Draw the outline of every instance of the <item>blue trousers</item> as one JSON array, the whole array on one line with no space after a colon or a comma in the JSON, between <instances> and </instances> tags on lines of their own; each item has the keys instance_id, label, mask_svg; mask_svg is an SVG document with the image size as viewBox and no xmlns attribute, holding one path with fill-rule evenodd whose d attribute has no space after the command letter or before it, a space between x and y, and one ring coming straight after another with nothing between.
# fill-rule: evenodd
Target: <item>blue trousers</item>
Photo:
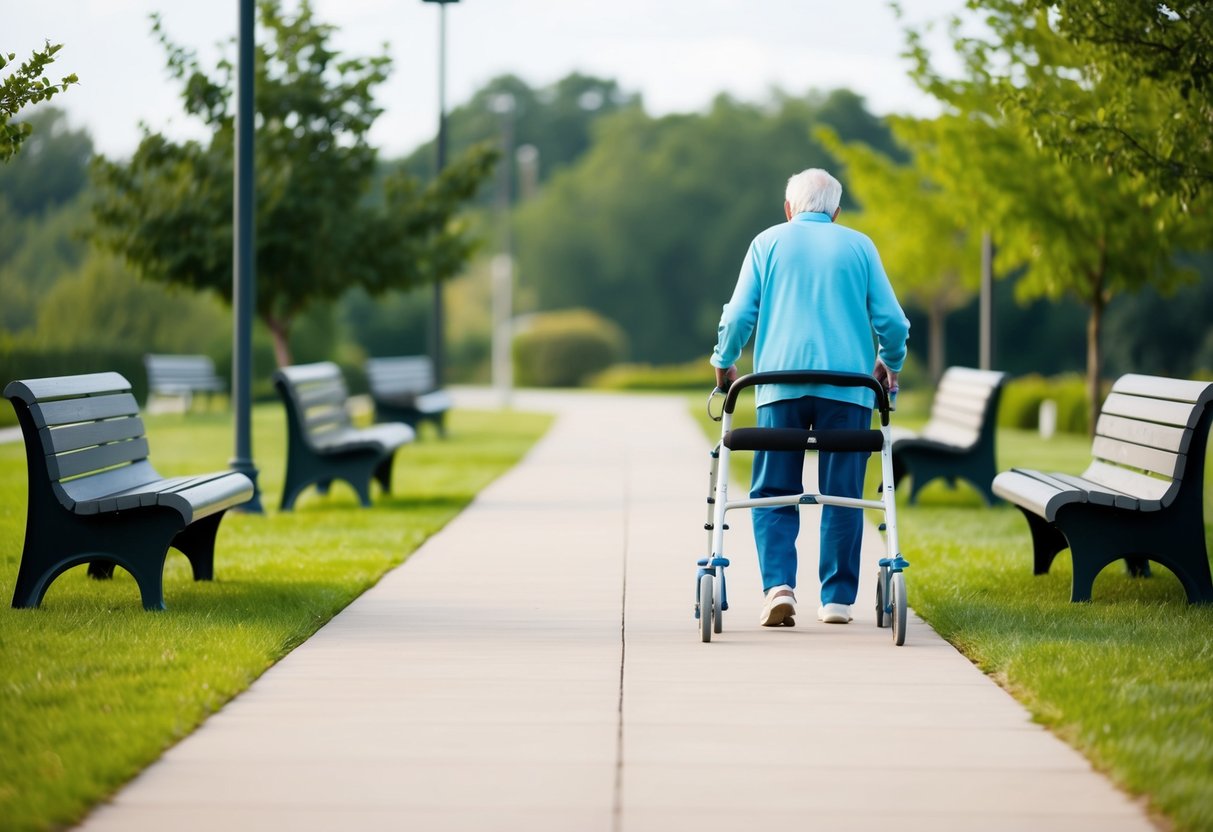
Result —
<instances>
[{"instance_id":1,"label":"blue trousers","mask_svg":"<svg viewBox=\"0 0 1213 832\"><path fill-rule=\"evenodd\" d=\"M821 603L853 604L857 595L863 523L862 510L826 505L821 512L819 573L821 586ZM796 541L800 527L798 506L783 506L775 508L756 508L751 511L764 592L781 584L796 587L797 561ZM871 427L872 409L821 397L810 396L774 402L757 408L759 427L830 429L867 429ZM804 451L757 451L755 455L750 497L754 498L802 494ZM819 494L861 498L868 452L820 452L819 457Z\"/></svg>"}]
</instances>

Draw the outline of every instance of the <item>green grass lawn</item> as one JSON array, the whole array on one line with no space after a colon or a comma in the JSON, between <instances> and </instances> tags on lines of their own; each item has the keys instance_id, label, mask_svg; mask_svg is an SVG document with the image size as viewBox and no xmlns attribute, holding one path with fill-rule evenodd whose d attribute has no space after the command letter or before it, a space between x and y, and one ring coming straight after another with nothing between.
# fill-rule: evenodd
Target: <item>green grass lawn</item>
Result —
<instances>
[{"instance_id":1,"label":"green grass lawn","mask_svg":"<svg viewBox=\"0 0 1213 832\"><path fill-rule=\"evenodd\" d=\"M120 569L113 581L90 581L83 566L70 570L53 583L40 610L15 610L0 604L0 829L49 829L71 822L145 767L373 584L458 513L487 484L515 463L549 425L550 417L536 414L457 412L449 414L449 439L437 440L430 431L397 453L392 498L377 497L373 509L361 509L351 488L337 482L328 498L309 490L290 514L277 514L285 454L284 419L280 406L258 406L254 416L254 449L267 515L230 514L223 520L216 549L214 582L193 582L186 557L171 551L165 571L165 613L144 612L135 582ZM153 461L163 476L222 470L231 456L230 417L219 413L153 416L147 421ZM0 445L0 585L7 594L15 583L24 533L26 493L24 451L20 442Z\"/></svg>"},{"instance_id":2,"label":"green grass lawn","mask_svg":"<svg viewBox=\"0 0 1213 832\"><path fill-rule=\"evenodd\" d=\"M1033 577L1030 536L1021 512L1007 505L986 509L975 491L963 485L952 492L939 480L921 491L917 507L898 499L898 522L903 553L912 565L907 574L909 604L972 661L1020 700L1038 721L1080 750L1098 767L1131 792L1149 796L1151 808L1181 830L1213 830L1213 605L1189 606L1179 582L1166 569L1153 564L1154 578L1130 579L1118 563L1107 567L1096 581L1091 604L1069 603L1071 573L1068 552L1061 553L1047 576ZM999 470L1013 466L1080 473L1089 461L1089 439L1063 434L1046 441L1028 431L999 431ZM924 421L925 407L911 394L903 392L894 423L914 427ZM1213 551L1213 466L1206 467L1206 539ZM751 453L733 456L735 481L749 485ZM703 417L702 397L694 397L691 405L710 437L719 438L719 426ZM753 398L745 395L738 407L738 422L753 423ZM869 492L880 479L875 455L868 476Z\"/></svg>"}]
</instances>

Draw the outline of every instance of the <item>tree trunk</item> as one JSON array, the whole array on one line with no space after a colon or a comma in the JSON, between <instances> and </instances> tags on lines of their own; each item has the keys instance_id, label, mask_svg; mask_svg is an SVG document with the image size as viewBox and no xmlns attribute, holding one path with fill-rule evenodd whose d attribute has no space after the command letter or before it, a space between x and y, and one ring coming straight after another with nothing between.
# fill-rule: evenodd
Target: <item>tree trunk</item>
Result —
<instances>
[{"instance_id":1,"label":"tree trunk","mask_svg":"<svg viewBox=\"0 0 1213 832\"><path fill-rule=\"evenodd\" d=\"M929 330L928 334L929 370L933 384L937 387L945 369L946 349L946 320L947 312L941 300L937 299L932 302L929 311Z\"/></svg>"},{"instance_id":2,"label":"tree trunk","mask_svg":"<svg viewBox=\"0 0 1213 832\"><path fill-rule=\"evenodd\" d=\"M1090 418L1088 429L1089 435L1093 438L1100 413L1101 403L1102 350L1101 345L1102 317L1106 301L1103 284L1106 268L1106 247L1102 239L1099 246L1100 255L1097 269L1091 273L1091 286L1090 311L1087 328L1087 393Z\"/></svg>"},{"instance_id":3,"label":"tree trunk","mask_svg":"<svg viewBox=\"0 0 1213 832\"><path fill-rule=\"evenodd\" d=\"M289 321L273 317L268 317L264 319L271 334L275 356L278 367L284 367L292 365L293 361L289 344Z\"/></svg>"}]
</instances>

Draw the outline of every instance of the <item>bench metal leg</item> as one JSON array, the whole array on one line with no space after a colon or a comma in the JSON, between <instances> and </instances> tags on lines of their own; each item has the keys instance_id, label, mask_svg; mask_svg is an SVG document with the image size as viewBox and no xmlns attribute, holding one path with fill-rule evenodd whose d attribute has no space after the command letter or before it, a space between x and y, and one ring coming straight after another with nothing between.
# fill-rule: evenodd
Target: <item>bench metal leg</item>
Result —
<instances>
[{"instance_id":1,"label":"bench metal leg","mask_svg":"<svg viewBox=\"0 0 1213 832\"><path fill-rule=\"evenodd\" d=\"M170 545L183 553L190 561L195 581L213 580L214 572L214 547L219 525L226 511L221 512L199 519L178 533Z\"/></svg>"},{"instance_id":2,"label":"bench metal leg","mask_svg":"<svg viewBox=\"0 0 1213 832\"><path fill-rule=\"evenodd\" d=\"M12 603L15 608L39 607L51 583L66 570L85 563L96 564L89 572L99 577L108 577L116 564L129 571L139 585L145 609L163 609L163 568L170 541L181 527L181 516L169 510L137 511L119 515L82 517L45 504L32 508L27 520L26 537Z\"/></svg>"},{"instance_id":3,"label":"bench metal leg","mask_svg":"<svg viewBox=\"0 0 1213 832\"><path fill-rule=\"evenodd\" d=\"M389 455L375 468L373 476L379 482L384 494L391 494L391 489L392 471L395 453Z\"/></svg>"},{"instance_id":4,"label":"bench metal leg","mask_svg":"<svg viewBox=\"0 0 1213 832\"><path fill-rule=\"evenodd\" d=\"M1190 603L1213 602L1213 577L1210 572L1201 514L1186 508L1178 501L1166 510L1144 514L1085 504L1059 513L1058 521L1072 541L1071 551L1074 564L1074 583L1072 589L1072 601L1089 601L1094 579L1105 566L1123 557L1131 568L1151 559L1171 570L1180 582Z\"/></svg>"},{"instance_id":5,"label":"bench metal leg","mask_svg":"<svg viewBox=\"0 0 1213 832\"><path fill-rule=\"evenodd\" d=\"M1061 551L1069 547L1066 537L1054 526L1035 514L1022 508L1018 507L1026 519L1029 527L1033 544L1033 574L1038 575L1047 574L1056 555Z\"/></svg>"}]
</instances>

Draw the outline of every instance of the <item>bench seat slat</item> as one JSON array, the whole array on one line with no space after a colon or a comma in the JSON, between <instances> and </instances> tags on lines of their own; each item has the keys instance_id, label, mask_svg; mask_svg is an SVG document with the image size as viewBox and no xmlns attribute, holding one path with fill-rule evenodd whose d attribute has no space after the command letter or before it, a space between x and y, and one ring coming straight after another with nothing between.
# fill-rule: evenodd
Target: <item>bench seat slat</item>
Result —
<instances>
[{"instance_id":1,"label":"bench seat slat","mask_svg":"<svg viewBox=\"0 0 1213 832\"><path fill-rule=\"evenodd\" d=\"M1104 462L1096 460L1080 475L1085 479L1136 498L1144 503L1148 501L1160 501L1160 507L1166 507L1172 502L1178 490L1179 482L1155 478Z\"/></svg>"},{"instance_id":2,"label":"bench seat slat","mask_svg":"<svg viewBox=\"0 0 1213 832\"><path fill-rule=\"evenodd\" d=\"M980 433L975 429L941 423L928 423L923 429L921 437L941 444L950 445L962 450L972 447L977 441Z\"/></svg>"},{"instance_id":3,"label":"bench seat slat","mask_svg":"<svg viewBox=\"0 0 1213 832\"><path fill-rule=\"evenodd\" d=\"M413 429L402 423L381 423L365 428L350 428L331 432L315 439L316 449L322 453L337 452L360 448L372 449L384 452L397 448L412 441L416 437Z\"/></svg>"},{"instance_id":4,"label":"bench seat slat","mask_svg":"<svg viewBox=\"0 0 1213 832\"><path fill-rule=\"evenodd\" d=\"M1100 436L1096 436L1092 444L1092 454L1094 458L1148 471L1178 480L1182 478L1184 456L1116 439Z\"/></svg>"},{"instance_id":5,"label":"bench seat slat","mask_svg":"<svg viewBox=\"0 0 1213 832\"><path fill-rule=\"evenodd\" d=\"M1023 470L1012 470L998 474L994 479L992 485L993 492L998 496L1014 504L1022 506L1050 521L1055 517L1058 509L1065 504L1086 502L1085 493L1076 489L1060 489L1046 481L1034 476L1038 472Z\"/></svg>"},{"instance_id":6,"label":"bench seat slat","mask_svg":"<svg viewBox=\"0 0 1213 832\"><path fill-rule=\"evenodd\" d=\"M127 417L100 421L76 424L57 428L43 428L39 432L43 447L48 454L62 453L118 441L137 438L145 434L143 422L139 417Z\"/></svg>"},{"instance_id":7,"label":"bench seat slat","mask_svg":"<svg viewBox=\"0 0 1213 832\"><path fill-rule=\"evenodd\" d=\"M149 483L160 480L159 475L147 459L125 466L105 471L65 482L52 483L52 487L60 503L67 509L79 514L94 514L98 512L97 501L108 495L144 486ZM88 505L82 508L77 505L82 503Z\"/></svg>"},{"instance_id":8,"label":"bench seat slat","mask_svg":"<svg viewBox=\"0 0 1213 832\"><path fill-rule=\"evenodd\" d=\"M48 467L52 480L60 480L143 459L148 456L148 443L145 437L132 440L108 444L72 453L46 457Z\"/></svg>"},{"instance_id":9,"label":"bench seat slat","mask_svg":"<svg viewBox=\"0 0 1213 832\"><path fill-rule=\"evenodd\" d=\"M959 429L965 432L979 432L984 418L979 414L975 414L958 411L945 411L932 416L924 430L929 426L936 425L943 427Z\"/></svg>"},{"instance_id":10,"label":"bench seat slat","mask_svg":"<svg viewBox=\"0 0 1213 832\"><path fill-rule=\"evenodd\" d=\"M1082 489L1086 493L1088 502L1098 505L1112 506L1132 510L1142 508L1141 501L1135 497L1116 490L1104 485L1074 475L1055 473L1056 478L1071 487Z\"/></svg>"}]
</instances>

